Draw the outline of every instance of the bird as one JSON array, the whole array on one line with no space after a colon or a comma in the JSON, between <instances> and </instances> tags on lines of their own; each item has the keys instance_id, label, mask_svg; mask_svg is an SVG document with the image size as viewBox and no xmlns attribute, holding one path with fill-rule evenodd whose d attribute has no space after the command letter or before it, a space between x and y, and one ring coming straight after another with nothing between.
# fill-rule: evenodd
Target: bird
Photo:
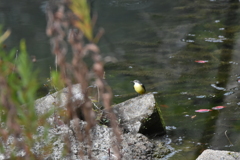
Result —
<instances>
[{"instance_id":1,"label":"bird","mask_svg":"<svg viewBox=\"0 0 240 160\"><path fill-rule=\"evenodd\" d=\"M144 85L138 80L133 80L135 81L130 81L134 83L134 86L133 86L135 90L138 94L142 94L146 93L146 90Z\"/></svg>"}]
</instances>

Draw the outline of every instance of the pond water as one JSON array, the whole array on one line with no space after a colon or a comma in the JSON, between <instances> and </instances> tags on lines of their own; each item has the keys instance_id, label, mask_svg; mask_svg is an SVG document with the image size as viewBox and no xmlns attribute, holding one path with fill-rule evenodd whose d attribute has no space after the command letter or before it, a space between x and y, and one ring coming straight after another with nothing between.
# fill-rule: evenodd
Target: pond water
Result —
<instances>
[{"instance_id":1,"label":"pond water","mask_svg":"<svg viewBox=\"0 0 240 160\"><path fill-rule=\"evenodd\" d=\"M238 0L216 0L196 1L180 0L176 1L162 0L106 0L96 1L92 1L93 12L98 14L97 30L101 27L105 29L105 33L99 44L103 56L105 60L106 79L113 90L114 98L113 102L118 103L138 95L133 90L131 80L138 79L144 84L148 92L154 92L157 101L161 108L167 127L167 138L170 145L177 151L165 159L174 160L194 160L205 148L236 151L240 151L240 116L240 102L239 97L240 73L239 69L240 57L240 13ZM44 83L49 75L50 66L54 66L54 58L51 54L49 40L45 34L46 20L43 10L44 2L37 0L0 0L0 23L12 29L12 34L5 44L10 47L18 45L20 39L25 38L30 56L36 56L37 60L34 66L39 69L40 80ZM217 106L224 106L224 109L202 113L194 112L200 109L210 109Z\"/></svg>"}]
</instances>

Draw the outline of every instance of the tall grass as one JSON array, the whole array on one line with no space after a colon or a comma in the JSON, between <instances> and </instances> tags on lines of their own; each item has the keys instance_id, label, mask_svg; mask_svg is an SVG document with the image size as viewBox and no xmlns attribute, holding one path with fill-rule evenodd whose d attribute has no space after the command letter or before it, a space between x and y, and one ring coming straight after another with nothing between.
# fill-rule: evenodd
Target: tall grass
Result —
<instances>
[{"instance_id":1,"label":"tall grass","mask_svg":"<svg viewBox=\"0 0 240 160\"><path fill-rule=\"evenodd\" d=\"M72 0L56 4L52 1L49 6L48 13L48 20L47 33L51 38L52 49L53 53L56 57L56 63L60 70L60 75L61 79L68 88L69 92L67 109L68 111L68 120L77 119L77 115L75 111L71 102L71 95L72 97L71 88L74 81L81 84L82 91L84 95L84 103L79 102L80 105L78 110L83 114L86 121L87 121L87 125L85 129L86 133L85 135L81 135L81 131L77 131L78 139L82 141L83 137L88 139L88 143L91 147L91 140L89 134L90 129L96 124L95 115L93 111L91 100L89 98L88 87L91 83L95 83L98 89L99 93L98 95L105 108L109 112L108 116L111 121L111 125L119 143L121 143L120 135L120 131L117 126L115 119L116 119L115 115L111 111L111 105L112 93L110 88L104 79L104 68L99 48L96 44L102 34L102 29L94 37L93 32L94 24L96 19L90 17L90 9L86 0ZM88 68L83 58L91 56L92 62L92 66ZM119 160L121 156L118 148L114 151ZM67 62L66 58L67 54L72 54L72 60ZM68 45L71 45L71 51L68 51ZM91 156L91 151L87 153L90 158Z\"/></svg>"},{"instance_id":2,"label":"tall grass","mask_svg":"<svg viewBox=\"0 0 240 160\"><path fill-rule=\"evenodd\" d=\"M33 137L37 134L37 129L39 126L39 119L43 119L42 124L46 130L49 128L48 124L44 122L49 114L43 115L40 117L38 117L35 111L34 103L36 99L36 94L39 87L39 83L37 81L37 74L32 70L32 66L27 54L26 49L25 41L21 39L19 50L13 49L9 52L7 52L1 48L0 49L0 115L1 126L0 131L2 143L0 147L2 155L6 158L16 158L20 151L27 160L36 156L31 152L31 149L34 145L35 141ZM0 38L2 39L1 44L10 36L10 31L6 31Z\"/></svg>"}]
</instances>

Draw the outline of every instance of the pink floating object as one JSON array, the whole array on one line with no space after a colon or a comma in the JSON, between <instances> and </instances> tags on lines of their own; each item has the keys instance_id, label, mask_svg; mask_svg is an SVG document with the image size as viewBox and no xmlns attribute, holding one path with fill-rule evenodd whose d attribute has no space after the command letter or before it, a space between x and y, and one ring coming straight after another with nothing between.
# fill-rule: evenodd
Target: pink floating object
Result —
<instances>
[{"instance_id":1,"label":"pink floating object","mask_svg":"<svg viewBox=\"0 0 240 160\"><path fill-rule=\"evenodd\" d=\"M213 110L219 110L225 108L225 106L215 106L217 107L212 107Z\"/></svg>"},{"instance_id":2,"label":"pink floating object","mask_svg":"<svg viewBox=\"0 0 240 160\"><path fill-rule=\"evenodd\" d=\"M197 60L194 62L201 63L207 63L209 61L205 60Z\"/></svg>"},{"instance_id":3,"label":"pink floating object","mask_svg":"<svg viewBox=\"0 0 240 160\"><path fill-rule=\"evenodd\" d=\"M198 109L200 110L195 110L195 112L202 113L213 111L210 109Z\"/></svg>"}]
</instances>

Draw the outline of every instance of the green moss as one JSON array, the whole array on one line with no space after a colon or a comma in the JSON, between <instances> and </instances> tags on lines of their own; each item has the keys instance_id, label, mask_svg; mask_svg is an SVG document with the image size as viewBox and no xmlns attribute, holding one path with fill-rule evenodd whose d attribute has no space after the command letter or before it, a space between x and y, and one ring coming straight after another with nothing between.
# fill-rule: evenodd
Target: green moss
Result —
<instances>
[{"instance_id":1,"label":"green moss","mask_svg":"<svg viewBox=\"0 0 240 160\"><path fill-rule=\"evenodd\" d=\"M157 103L156 101L155 105L155 109L156 109L160 119L163 127L166 133L166 127L165 129L166 125L165 122L163 118L161 110L158 104Z\"/></svg>"}]
</instances>

